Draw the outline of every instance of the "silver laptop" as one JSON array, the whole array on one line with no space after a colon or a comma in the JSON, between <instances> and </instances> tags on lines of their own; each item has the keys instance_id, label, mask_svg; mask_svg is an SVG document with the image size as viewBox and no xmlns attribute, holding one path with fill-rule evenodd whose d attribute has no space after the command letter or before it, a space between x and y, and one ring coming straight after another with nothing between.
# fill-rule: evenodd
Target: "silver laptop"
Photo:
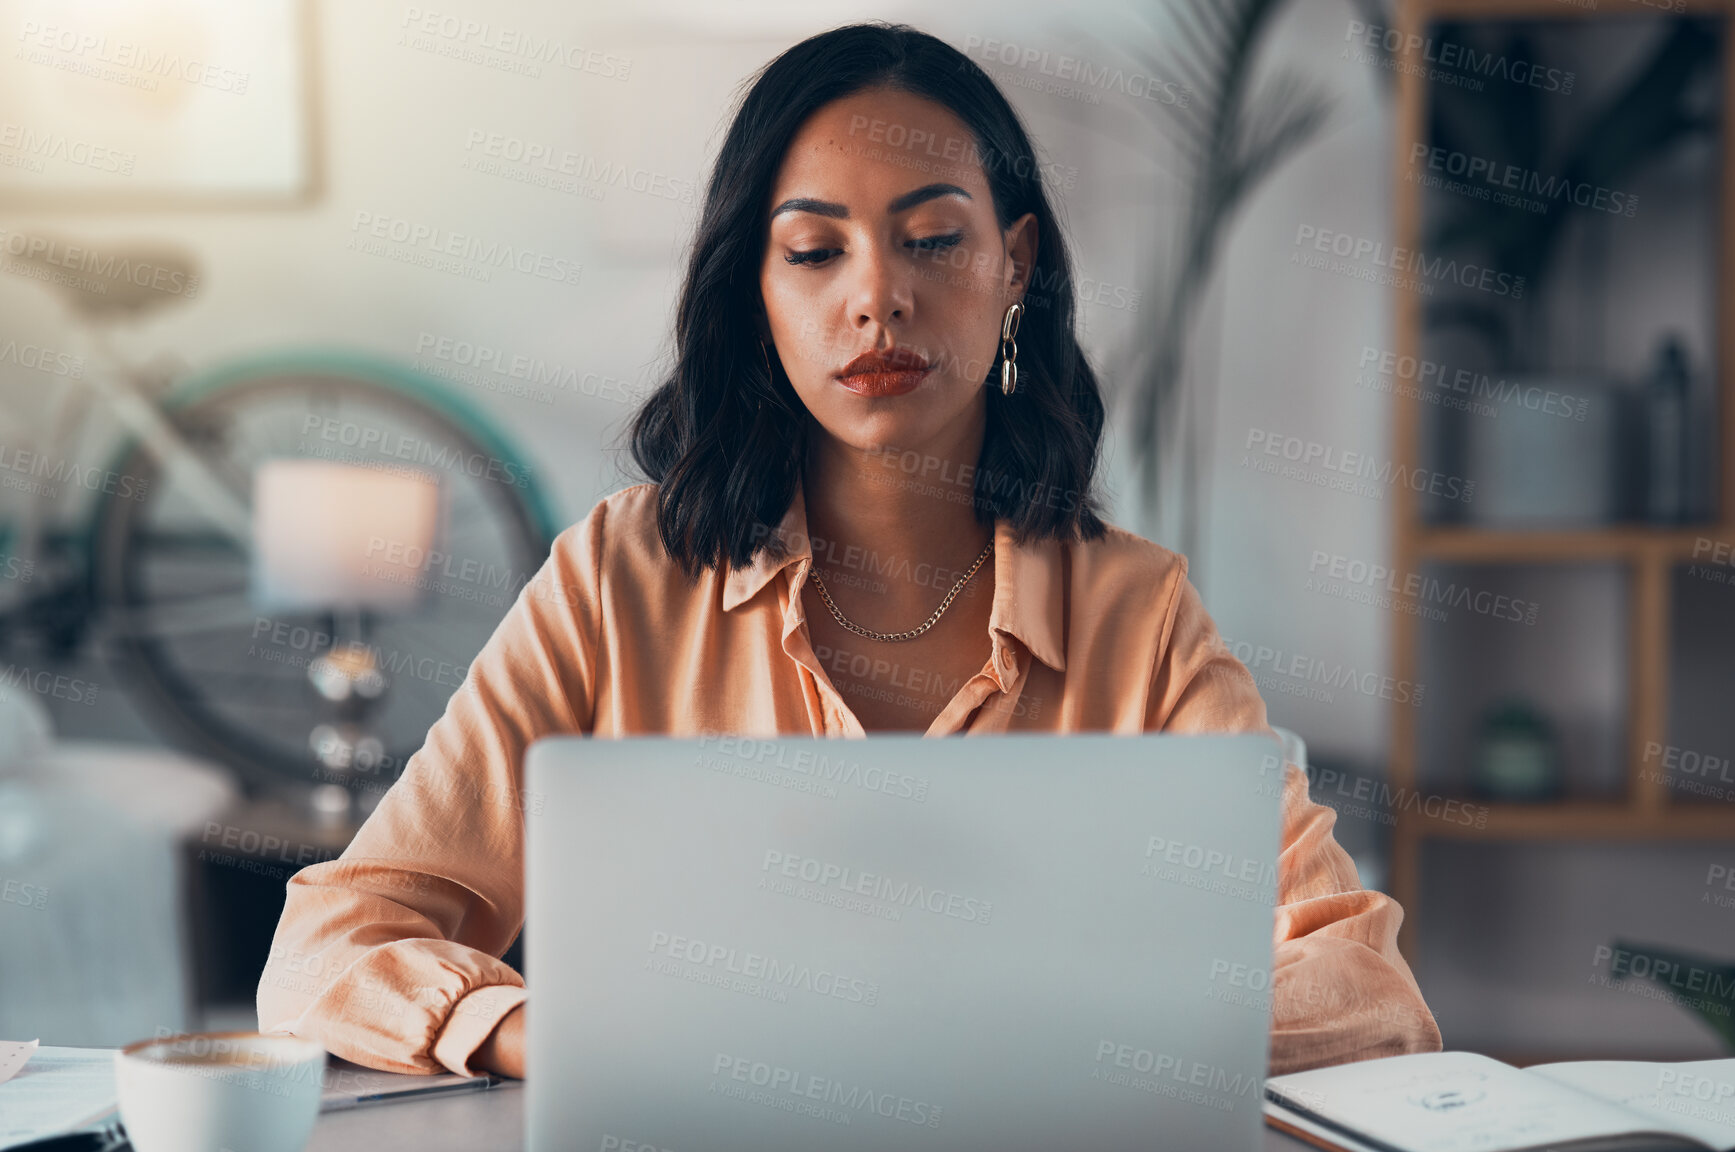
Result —
<instances>
[{"instance_id":1,"label":"silver laptop","mask_svg":"<svg viewBox=\"0 0 1735 1152\"><path fill-rule=\"evenodd\" d=\"M1087 736L927 738L896 735L857 740L736 737L539 740L527 754L528 1129L531 1152L795 1152L906 1149L982 1152L1256 1148L1267 1059L1283 757L1265 736Z\"/></svg>"}]
</instances>

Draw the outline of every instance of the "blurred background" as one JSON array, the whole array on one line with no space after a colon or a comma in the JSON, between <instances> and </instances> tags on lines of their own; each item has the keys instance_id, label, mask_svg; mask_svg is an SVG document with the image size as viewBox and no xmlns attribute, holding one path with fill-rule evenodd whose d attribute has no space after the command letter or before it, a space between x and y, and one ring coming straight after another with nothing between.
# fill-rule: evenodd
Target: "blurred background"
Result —
<instances>
[{"instance_id":1,"label":"blurred background","mask_svg":"<svg viewBox=\"0 0 1735 1152\"><path fill-rule=\"evenodd\" d=\"M1306 741L1309 775L1365 879L1407 906L1404 946L1448 1044L1521 1062L1579 1057L1693 1059L1735 1052L1735 419L1730 402L1729 14L1724 0L1160 0L1066 5L639 2L631 10L530 0L460 7L294 0L0 0L0 1004L0 1038L115 1046L162 1028L253 1027L252 997L290 874L343 851L561 528L632 478L620 451L625 421L667 364L671 310L709 164L740 87L764 62L807 34L858 19L905 20L947 40L989 71L1028 123L1075 257L1082 339L1111 396L1103 484L1113 520L1187 554L1205 604L1280 723Z\"/></svg>"}]
</instances>

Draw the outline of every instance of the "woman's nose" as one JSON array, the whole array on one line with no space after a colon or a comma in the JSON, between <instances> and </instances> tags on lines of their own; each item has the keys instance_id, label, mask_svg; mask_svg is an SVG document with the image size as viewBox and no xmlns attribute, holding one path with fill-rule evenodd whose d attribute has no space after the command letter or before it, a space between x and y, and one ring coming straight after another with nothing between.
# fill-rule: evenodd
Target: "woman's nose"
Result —
<instances>
[{"instance_id":1,"label":"woman's nose","mask_svg":"<svg viewBox=\"0 0 1735 1152\"><path fill-rule=\"evenodd\" d=\"M913 309L913 278L909 269L902 266L902 262L876 249L862 254L855 263L855 274L850 287L850 306L852 322L857 328L875 324L888 327L909 322Z\"/></svg>"}]
</instances>

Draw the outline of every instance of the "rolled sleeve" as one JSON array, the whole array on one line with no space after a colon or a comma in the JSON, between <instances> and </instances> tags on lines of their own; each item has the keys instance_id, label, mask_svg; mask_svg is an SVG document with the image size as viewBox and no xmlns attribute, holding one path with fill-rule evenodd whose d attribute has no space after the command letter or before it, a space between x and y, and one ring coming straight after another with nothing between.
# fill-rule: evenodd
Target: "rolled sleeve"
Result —
<instances>
[{"instance_id":1,"label":"rolled sleeve","mask_svg":"<svg viewBox=\"0 0 1735 1152\"><path fill-rule=\"evenodd\" d=\"M1272 1075L1390 1055L1441 1050L1441 1033L1396 942L1404 911L1389 895L1361 888L1352 860L1332 836L1336 811L1309 799L1305 772L1292 763L1286 765L1275 943Z\"/></svg>"},{"instance_id":2,"label":"rolled sleeve","mask_svg":"<svg viewBox=\"0 0 1735 1152\"><path fill-rule=\"evenodd\" d=\"M523 986L498 984L480 987L468 993L454 1005L432 1047L433 1056L441 1065L460 1075L472 1076L478 1073L469 1067L468 1061L503 1019L528 998Z\"/></svg>"},{"instance_id":3,"label":"rolled sleeve","mask_svg":"<svg viewBox=\"0 0 1735 1152\"><path fill-rule=\"evenodd\" d=\"M543 566L526 584L425 739L340 858L305 868L293 876L256 998L261 1032L283 1031L319 1040L331 1053L367 1066L397 1072L471 1072L468 1061L502 1018L526 998L523 977L500 959L523 924L524 811L539 802L522 788L522 753L540 735L587 731L593 719L597 583L605 504L561 535Z\"/></svg>"},{"instance_id":4,"label":"rolled sleeve","mask_svg":"<svg viewBox=\"0 0 1735 1152\"><path fill-rule=\"evenodd\" d=\"M1439 1029L1396 943L1403 909L1386 894L1361 888L1352 860L1332 836L1336 811L1309 798L1307 775L1294 763L1285 763L1274 950L1271 1074L1390 1055L1440 1050ZM1277 741L1252 675L1221 640L1182 564L1172 587L1162 655L1153 675L1145 728L1188 733L1264 732Z\"/></svg>"}]
</instances>

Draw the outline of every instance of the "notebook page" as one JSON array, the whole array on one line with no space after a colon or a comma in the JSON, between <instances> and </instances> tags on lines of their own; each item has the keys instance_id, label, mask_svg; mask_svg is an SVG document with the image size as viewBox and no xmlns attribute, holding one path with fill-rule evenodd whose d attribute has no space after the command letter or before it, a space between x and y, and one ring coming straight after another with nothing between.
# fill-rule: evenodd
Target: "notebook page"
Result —
<instances>
[{"instance_id":1,"label":"notebook page","mask_svg":"<svg viewBox=\"0 0 1735 1152\"><path fill-rule=\"evenodd\" d=\"M112 1111L116 1104L114 1049L40 1046L16 1074L0 1086L0 1149L84 1127Z\"/></svg>"},{"instance_id":2,"label":"notebook page","mask_svg":"<svg viewBox=\"0 0 1735 1152\"><path fill-rule=\"evenodd\" d=\"M1645 1118L1542 1077L1534 1076L1489 1058L1461 1051L1406 1055L1274 1077L1266 1083L1289 1107L1303 1109L1405 1152L1481 1152L1538 1147L1649 1129Z\"/></svg>"},{"instance_id":3,"label":"notebook page","mask_svg":"<svg viewBox=\"0 0 1735 1152\"><path fill-rule=\"evenodd\" d=\"M1534 1066L1525 1070L1604 1098L1651 1117L1670 1128L1687 1134L1720 1152L1735 1149L1735 1058L1677 1063L1606 1061L1583 1061Z\"/></svg>"}]
</instances>

